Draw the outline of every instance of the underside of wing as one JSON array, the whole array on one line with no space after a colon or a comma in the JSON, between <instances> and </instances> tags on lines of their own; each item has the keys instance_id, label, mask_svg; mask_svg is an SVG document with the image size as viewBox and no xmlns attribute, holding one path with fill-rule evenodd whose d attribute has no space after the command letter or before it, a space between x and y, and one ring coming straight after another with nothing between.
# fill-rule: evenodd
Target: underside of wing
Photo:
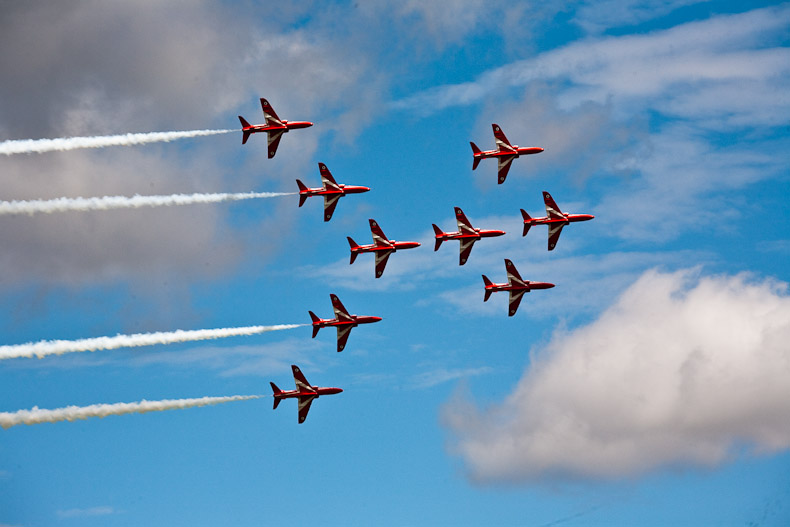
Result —
<instances>
[{"instance_id":1,"label":"underside of wing","mask_svg":"<svg viewBox=\"0 0 790 527\"><path fill-rule=\"evenodd\" d=\"M324 163L319 163L320 173L324 190L328 190L341 191L341 187L337 184L331 173Z\"/></svg>"},{"instance_id":2,"label":"underside of wing","mask_svg":"<svg viewBox=\"0 0 790 527\"><path fill-rule=\"evenodd\" d=\"M273 126L283 126L283 124L274 110L266 99L262 98L260 100L263 113L266 120L267 125Z\"/></svg>"},{"instance_id":3,"label":"underside of wing","mask_svg":"<svg viewBox=\"0 0 790 527\"><path fill-rule=\"evenodd\" d=\"M509 298L509 307L508 316L514 316L517 311L523 296L526 291L524 290L511 290Z\"/></svg>"},{"instance_id":4,"label":"underside of wing","mask_svg":"<svg viewBox=\"0 0 790 527\"><path fill-rule=\"evenodd\" d=\"M510 285L525 285L524 281L521 277L514 264L509 259L505 259L506 270L508 279Z\"/></svg>"},{"instance_id":5,"label":"underside of wing","mask_svg":"<svg viewBox=\"0 0 790 527\"><path fill-rule=\"evenodd\" d=\"M493 134L494 132L495 140L496 144L499 151L507 151L514 152L515 149L506 137L504 133L501 129L497 124L492 124Z\"/></svg>"},{"instance_id":6,"label":"underside of wing","mask_svg":"<svg viewBox=\"0 0 790 527\"><path fill-rule=\"evenodd\" d=\"M312 391L312 387L306 379L301 371L298 366L292 365L292 368L296 390L300 392L308 391Z\"/></svg>"},{"instance_id":7,"label":"underside of wing","mask_svg":"<svg viewBox=\"0 0 790 527\"><path fill-rule=\"evenodd\" d=\"M550 251L554 249L557 243L560 236L562 230L566 223L554 223L549 225L548 229L548 250Z\"/></svg>"},{"instance_id":8,"label":"underside of wing","mask_svg":"<svg viewBox=\"0 0 790 527\"><path fill-rule=\"evenodd\" d=\"M475 238L469 238L465 239L460 239L460 248L459 265L464 265L468 259L474 244L478 240Z\"/></svg>"},{"instance_id":9,"label":"underside of wing","mask_svg":"<svg viewBox=\"0 0 790 527\"><path fill-rule=\"evenodd\" d=\"M459 207L455 207L455 211L458 229L460 233L465 234L475 234L476 232L471 223Z\"/></svg>"},{"instance_id":10,"label":"underside of wing","mask_svg":"<svg viewBox=\"0 0 790 527\"><path fill-rule=\"evenodd\" d=\"M390 255L394 251L377 251L375 254L375 274L376 278L381 277L383 273Z\"/></svg>"},{"instance_id":11,"label":"underside of wing","mask_svg":"<svg viewBox=\"0 0 790 527\"><path fill-rule=\"evenodd\" d=\"M333 294L330 294L334 312L337 319L341 321L350 321L353 319L349 313L337 296Z\"/></svg>"},{"instance_id":12,"label":"underside of wing","mask_svg":"<svg viewBox=\"0 0 790 527\"><path fill-rule=\"evenodd\" d=\"M373 240L376 246L382 246L391 247L392 245L376 221L370 218L370 226Z\"/></svg>"},{"instance_id":13,"label":"underside of wing","mask_svg":"<svg viewBox=\"0 0 790 527\"><path fill-rule=\"evenodd\" d=\"M345 347L349 337L351 330L354 326L348 325L344 326L337 326L337 352L341 352Z\"/></svg>"},{"instance_id":14,"label":"underside of wing","mask_svg":"<svg viewBox=\"0 0 790 527\"><path fill-rule=\"evenodd\" d=\"M515 156L502 156L498 158L498 184L502 184L506 179L512 162L515 158Z\"/></svg>"},{"instance_id":15,"label":"underside of wing","mask_svg":"<svg viewBox=\"0 0 790 527\"><path fill-rule=\"evenodd\" d=\"M565 219L564 215L552 197L549 193L544 191L543 193L547 216L550 219Z\"/></svg>"},{"instance_id":16,"label":"underside of wing","mask_svg":"<svg viewBox=\"0 0 790 527\"><path fill-rule=\"evenodd\" d=\"M268 138L268 158L272 159L275 155L280 141L283 134L283 130L276 130L267 132Z\"/></svg>"},{"instance_id":17,"label":"underside of wing","mask_svg":"<svg viewBox=\"0 0 790 527\"><path fill-rule=\"evenodd\" d=\"M307 396L302 396L298 398L298 421L301 425L306 419L311 405L316 396L312 395Z\"/></svg>"},{"instance_id":18,"label":"underside of wing","mask_svg":"<svg viewBox=\"0 0 790 527\"><path fill-rule=\"evenodd\" d=\"M331 195L324 195L324 221L329 221L334 213L336 207L339 200L343 195L341 194L335 194Z\"/></svg>"}]
</instances>

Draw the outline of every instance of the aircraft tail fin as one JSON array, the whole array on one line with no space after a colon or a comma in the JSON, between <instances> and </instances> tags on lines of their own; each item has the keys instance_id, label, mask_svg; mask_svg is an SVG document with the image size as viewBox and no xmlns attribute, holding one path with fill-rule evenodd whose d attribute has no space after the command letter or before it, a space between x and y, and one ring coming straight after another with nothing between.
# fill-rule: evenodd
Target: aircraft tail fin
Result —
<instances>
[{"instance_id":1,"label":"aircraft tail fin","mask_svg":"<svg viewBox=\"0 0 790 527\"><path fill-rule=\"evenodd\" d=\"M273 382L269 382L272 388L274 397L273 409L277 408L281 400L280 398L276 397L278 394L282 393L282 389L281 391Z\"/></svg>"},{"instance_id":2,"label":"aircraft tail fin","mask_svg":"<svg viewBox=\"0 0 790 527\"><path fill-rule=\"evenodd\" d=\"M484 292L484 302L487 301L492 293L492 290L487 287L494 285L493 284L487 276L483 275L482 274L482 278L486 287L485 291Z\"/></svg>"},{"instance_id":3,"label":"aircraft tail fin","mask_svg":"<svg viewBox=\"0 0 790 527\"><path fill-rule=\"evenodd\" d=\"M357 243L350 237L347 237L348 242L350 246L351 253L350 254L350 264L353 264L358 254L359 253L355 250L359 247Z\"/></svg>"},{"instance_id":4,"label":"aircraft tail fin","mask_svg":"<svg viewBox=\"0 0 790 527\"><path fill-rule=\"evenodd\" d=\"M436 235L435 244L435 252L436 250L437 252L441 245L443 240L440 236L444 234L442 230L435 224L432 224L434 230Z\"/></svg>"},{"instance_id":5,"label":"aircraft tail fin","mask_svg":"<svg viewBox=\"0 0 790 527\"><path fill-rule=\"evenodd\" d=\"M249 138L251 132L243 129L242 131L243 133L242 144L245 144ZM238 116L239 119L242 126L242 128L248 128L251 126L242 116Z\"/></svg>"},{"instance_id":6,"label":"aircraft tail fin","mask_svg":"<svg viewBox=\"0 0 790 527\"><path fill-rule=\"evenodd\" d=\"M524 222L523 232L522 236L526 236L530 229L532 225L531 226L530 220L532 219L530 215L523 209L520 209Z\"/></svg>"},{"instance_id":7,"label":"aircraft tail fin","mask_svg":"<svg viewBox=\"0 0 790 527\"><path fill-rule=\"evenodd\" d=\"M299 207L301 207L305 202L308 196L307 194L301 194L301 192L307 191L308 187L302 182L298 179L296 179L296 182L298 186L300 193Z\"/></svg>"},{"instance_id":8,"label":"aircraft tail fin","mask_svg":"<svg viewBox=\"0 0 790 527\"><path fill-rule=\"evenodd\" d=\"M320 331L320 326L316 325L315 324L320 321L320 318L315 315L316 314L309 310L309 314L312 320L313 325L312 328L312 338L315 338L318 333L319 329Z\"/></svg>"},{"instance_id":9,"label":"aircraft tail fin","mask_svg":"<svg viewBox=\"0 0 790 527\"><path fill-rule=\"evenodd\" d=\"M481 152L474 142L470 142L470 143L473 153L474 158L473 159L473 165L472 170L476 169L482 157L478 156Z\"/></svg>"}]
</instances>

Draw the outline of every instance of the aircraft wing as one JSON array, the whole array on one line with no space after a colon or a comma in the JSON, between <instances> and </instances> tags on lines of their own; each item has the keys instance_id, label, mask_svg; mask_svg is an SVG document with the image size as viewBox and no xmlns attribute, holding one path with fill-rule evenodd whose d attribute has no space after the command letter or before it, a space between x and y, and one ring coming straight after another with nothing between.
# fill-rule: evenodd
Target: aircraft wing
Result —
<instances>
[{"instance_id":1,"label":"aircraft wing","mask_svg":"<svg viewBox=\"0 0 790 527\"><path fill-rule=\"evenodd\" d=\"M516 156L501 156L496 159L498 159L498 183L501 184L505 181L512 163Z\"/></svg>"},{"instance_id":2,"label":"aircraft wing","mask_svg":"<svg viewBox=\"0 0 790 527\"><path fill-rule=\"evenodd\" d=\"M292 370L295 382L296 390L300 392L307 392L314 391L312 387L306 379L298 366L292 364Z\"/></svg>"},{"instance_id":3,"label":"aircraft wing","mask_svg":"<svg viewBox=\"0 0 790 527\"><path fill-rule=\"evenodd\" d=\"M566 219L565 216L561 211L552 197L547 191L543 191L544 202L546 207L547 217L550 219Z\"/></svg>"},{"instance_id":4,"label":"aircraft wing","mask_svg":"<svg viewBox=\"0 0 790 527\"><path fill-rule=\"evenodd\" d=\"M514 316L520 304L522 298L526 290L511 290L509 298L509 316Z\"/></svg>"},{"instance_id":5,"label":"aircraft wing","mask_svg":"<svg viewBox=\"0 0 790 527\"><path fill-rule=\"evenodd\" d=\"M351 325L347 325L345 326L337 326L337 352L342 352L345 347L349 337L351 330L354 327Z\"/></svg>"},{"instance_id":6,"label":"aircraft wing","mask_svg":"<svg viewBox=\"0 0 790 527\"><path fill-rule=\"evenodd\" d=\"M391 243L375 220L371 219L369 221L373 240L376 246L392 247Z\"/></svg>"},{"instance_id":7,"label":"aircraft wing","mask_svg":"<svg viewBox=\"0 0 790 527\"><path fill-rule=\"evenodd\" d=\"M325 190L342 191L342 189L336 182L331 173L325 164L319 162L319 166L322 182Z\"/></svg>"},{"instance_id":8,"label":"aircraft wing","mask_svg":"<svg viewBox=\"0 0 790 527\"><path fill-rule=\"evenodd\" d=\"M506 137L504 133L501 129L497 124L492 124L492 127L497 147L500 152L503 151L515 152L515 149Z\"/></svg>"},{"instance_id":9,"label":"aircraft wing","mask_svg":"<svg viewBox=\"0 0 790 527\"><path fill-rule=\"evenodd\" d=\"M336 318L340 321L352 321L352 318L342 303L336 295L330 294L331 299L334 311Z\"/></svg>"},{"instance_id":10,"label":"aircraft wing","mask_svg":"<svg viewBox=\"0 0 790 527\"><path fill-rule=\"evenodd\" d=\"M375 251L375 277L379 278L383 273L390 254L394 251L383 251Z\"/></svg>"},{"instance_id":11,"label":"aircraft wing","mask_svg":"<svg viewBox=\"0 0 790 527\"><path fill-rule=\"evenodd\" d=\"M274 157L276 153L279 143L284 132L284 130L273 130L267 132L268 138L268 158L270 159Z\"/></svg>"},{"instance_id":12,"label":"aircraft wing","mask_svg":"<svg viewBox=\"0 0 790 527\"><path fill-rule=\"evenodd\" d=\"M476 232L471 223L460 208L461 207L455 207L455 212L457 221L457 225L460 233L465 234L475 234Z\"/></svg>"},{"instance_id":13,"label":"aircraft wing","mask_svg":"<svg viewBox=\"0 0 790 527\"><path fill-rule=\"evenodd\" d=\"M460 240L460 248L459 265L464 265L468 259L474 244L477 240L476 238L465 238Z\"/></svg>"},{"instance_id":14,"label":"aircraft wing","mask_svg":"<svg viewBox=\"0 0 790 527\"><path fill-rule=\"evenodd\" d=\"M344 194L334 194L330 195L326 194L328 195L324 195L324 202L325 214L324 221L329 221L333 214L339 200Z\"/></svg>"},{"instance_id":15,"label":"aircraft wing","mask_svg":"<svg viewBox=\"0 0 790 527\"><path fill-rule=\"evenodd\" d=\"M268 126L269 125L284 126L283 122L279 118L274 110L269 103L265 98L261 98L260 101L265 118Z\"/></svg>"},{"instance_id":16,"label":"aircraft wing","mask_svg":"<svg viewBox=\"0 0 790 527\"><path fill-rule=\"evenodd\" d=\"M506 270L508 279L510 285L525 285L524 281L521 277L512 261L508 259L505 259Z\"/></svg>"},{"instance_id":17,"label":"aircraft wing","mask_svg":"<svg viewBox=\"0 0 790 527\"><path fill-rule=\"evenodd\" d=\"M299 396L298 399L298 420L299 424L303 423L306 420L311 404L316 397L315 395Z\"/></svg>"},{"instance_id":18,"label":"aircraft wing","mask_svg":"<svg viewBox=\"0 0 790 527\"><path fill-rule=\"evenodd\" d=\"M550 251L554 249L557 243L561 233L562 229L565 225L565 223L553 223L548 225L548 250Z\"/></svg>"}]
</instances>

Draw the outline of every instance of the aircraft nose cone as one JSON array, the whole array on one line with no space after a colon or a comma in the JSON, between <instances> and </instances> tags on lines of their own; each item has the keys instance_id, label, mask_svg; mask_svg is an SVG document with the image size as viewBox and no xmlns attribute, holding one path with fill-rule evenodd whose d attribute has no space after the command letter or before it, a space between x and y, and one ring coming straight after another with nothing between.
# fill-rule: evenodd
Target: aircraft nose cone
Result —
<instances>
[{"instance_id":1,"label":"aircraft nose cone","mask_svg":"<svg viewBox=\"0 0 790 527\"><path fill-rule=\"evenodd\" d=\"M555 286L556 285L552 283L548 283L546 284L547 288L554 288Z\"/></svg>"}]
</instances>

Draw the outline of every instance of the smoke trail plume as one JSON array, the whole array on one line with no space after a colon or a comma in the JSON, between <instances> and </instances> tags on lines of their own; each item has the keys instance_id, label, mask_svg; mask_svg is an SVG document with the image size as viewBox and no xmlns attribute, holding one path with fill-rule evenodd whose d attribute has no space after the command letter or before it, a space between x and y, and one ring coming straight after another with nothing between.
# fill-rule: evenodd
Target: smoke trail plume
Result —
<instances>
[{"instance_id":1,"label":"smoke trail plume","mask_svg":"<svg viewBox=\"0 0 790 527\"><path fill-rule=\"evenodd\" d=\"M226 129L222 130L202 130L159 132L121 134L121 135L45 139L12 140L0 142L0 154L9 155L25 153L41 153L53 151L62 151L91 148L101 148L109 146L129 146L159 142L168 142L179 139L222 134L238 131L234 129Z\"/></svg>"},{"instance_id":2,"label":"smoke trail plume","mask_svg":"<svg viewBox=\"0 0 790 527\"><path fill-rule=\"evenodd\" d=\"M16 358L28 358L62 354L76 352L107 350L129 347L136 347L215 339L238 336L247 336L272 331L291 329L302 326L302 324L283 324L285 325L262 326L192 330L178 330L170 332L161 332L138 334L97 337L77 340L53 340L15 345L6 345L0 346L0 360Z\"/></svg>"},{"instance_id":3,"label":"smoke trail plume","mask_svg":"<svg viewBox=\"0 0 790 527\"><path fill-rule=\"evenodd\" d=\"M110 196L87 198L60 198L49 200L40 200L0 201L0 215L10 215L63 212L68 211L91 211L117 209L213 203L277 197L296 194L297 193L250 192L244 193L181 194L144 196L136 195L132 197L118 196Z\"/></svg>"},{"instance_id":4,"label":"smoke trail plume","mask_svg":"<svg viewBox=\"0 0 790 527\"><path fill-rule=\"evenodd\" d=\"M181 409L220 404L229 402L262 398L262 396L251 395L249 396L206 397L201 398L152 401L143 401L131 403L100 404L83 407L71 406L51 410L34 407L29 410L20 410L16 412L0 412L0 425L5 429L22 424L28 425L66 421L82 420L94 417L102 418L107 416Z\"/></svg>"}]
</instances>

